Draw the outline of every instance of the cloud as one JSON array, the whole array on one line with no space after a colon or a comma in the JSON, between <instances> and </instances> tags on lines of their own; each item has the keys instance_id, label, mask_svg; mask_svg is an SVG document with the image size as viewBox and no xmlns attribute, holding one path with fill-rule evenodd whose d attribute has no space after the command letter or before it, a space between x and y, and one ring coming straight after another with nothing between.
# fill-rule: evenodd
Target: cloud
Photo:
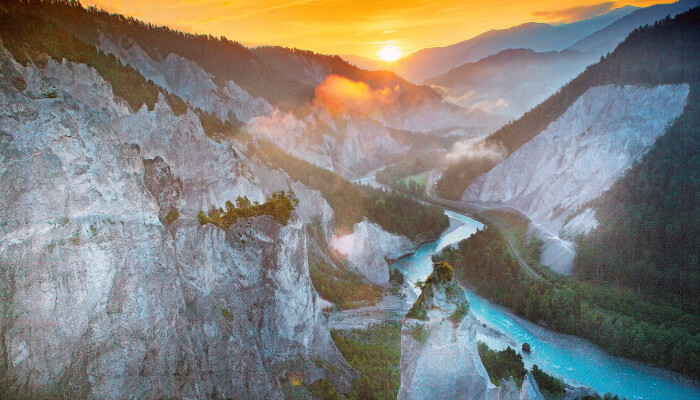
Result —
<instances>
[{"instance_id":1,"label":"cloud","mask_svg":"<svg viewBox=\"0 0 700 400\"><path fill-rule=\"evenodd\" d=\"M555 22L566 23L586 19L606 13L612 9L616 2L604 2L588 6L577 6L568 8L545 11L536 11L531 14L536 17L537 17L550 22Z\"/></svg>"},{"instance_id":2,"label":"cloud","mask_svg":"<svg viewBox=\"0 0 700 400\"><path fill-rule=\"evenodd\" d=\"M449 164L464 160L479 161L486 161L497 162L503 160L507 153L505 148L499 144L486 144L481 138L471 138L461 140L455 143L450 151L445 156L445 161Z\"/></svg>"},{"instance_id":3,"label":"cloud","mask_svg":"<svg viewBox=\"0 0 700 400\"><path fill-rule=\"evenodd\" d=\"M440 93L445 101L468 109L471 111L482 111L490 113L498 113L508 109L509 105L506 99L502 98L498 98L489 100L489 96L478 96L477 92L473 90L466 91L461 95L453 95L448 88L436 85L431 85L431 87Z\"/></svg>"},{"instance_id":4,"label":"cloud","mask_svg":"<svg viewBox=\"0 0 700 400\"><path fill-rule=\"evenodd\" d=\"M393 88L374 89L363 82L354 81L338 75L329 75L325 79L316 89L316 103L324 105L330 112L335 114L347 111L352 111L361 113L367 115L373 115L381 112L384 107L392 104L397 101L400 94L400 88L397 86Z\"/></svg>"},{"instance_id":5,"label":"cloud","mask_svg":"<svg viewBox=\"0 0 700 400\"><path fill-rule=\"evenodd\" d=\"M493 101L483 100L473 103L470 108L470 111L478 111L478 110L490 113L498 113L502 111L507 109L509 106L508 102L503 98L499 98Z\"/></svg>"},{"instance_id":6,"label":"cloud","mask_svg":"<svg viewBox=\"0 0 700 400\"><path fill-rule=\"evenodd\" d=\"M270 116L258 116L251 119L246 124L245 129L253 136L265 137L281 146L288 146L296 143L296 138L303 135L307 127L305 123L299 120L291 113L285 113L275 110Z\"/></svg>"}]
</instances>

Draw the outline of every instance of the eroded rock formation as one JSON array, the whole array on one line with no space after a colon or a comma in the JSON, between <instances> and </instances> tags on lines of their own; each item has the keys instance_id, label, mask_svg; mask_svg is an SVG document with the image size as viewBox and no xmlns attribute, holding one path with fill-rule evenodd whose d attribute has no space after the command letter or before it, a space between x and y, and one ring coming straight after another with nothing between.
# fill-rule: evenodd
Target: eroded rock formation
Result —
<instances>
[{"instance_id":1,"label":"eroded rock formation","mask_svg":"<svg viewBox=\"0 0 700 400\"><path fill-rule=\"evenodd\" d=\"M404 320L402 329L401 382L398 399L403 400L439 399L464 400L541 400L542 398L536 383L529 372L519 392L513 380L504 381L497 387L492 384L478 354L476 337L477 321L469 312L469 305L464 292L457 282L451 267L443 261L435 264L433 272L426 281L421 294Z\"/></svg>"},{"instance_id":2,"label":"eroded rock formation","mask_svg":"<svg viewBox=\"0 0 700 400\"><path fill-rule=\"evenodd\" d=\"M176 117L165 103L132 114L124 102L113 96L110 86L92 68L74 63L49 61L45 68L18 66L3 52L0 82L0 229L0 383L3 398L64 395L73 398L281 398L288 376L301 376L306 384L325 377L342 390L348 390L355 374L333 345L308 273L306 222L313 218L329 223L330 208L319 194L289 181L280 171L266 171L253 160L243 160L233 147L208 140L193 112ZM196 210L242 195L259 198L280 187L298 190L302 204L285 227L266 216L238 222L227 230L197 223ZM162 219L172 208L180 208L180 216L168 226Z\"/></svg>"}]
</instances>

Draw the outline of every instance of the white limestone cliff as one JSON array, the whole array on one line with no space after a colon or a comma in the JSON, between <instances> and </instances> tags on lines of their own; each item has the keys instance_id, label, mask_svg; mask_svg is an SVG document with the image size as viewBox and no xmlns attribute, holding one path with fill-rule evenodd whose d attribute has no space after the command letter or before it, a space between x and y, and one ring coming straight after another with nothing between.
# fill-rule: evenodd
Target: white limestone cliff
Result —
<instances>
[{"instance_id":1,"label":"white limestone cliff","mask_svg":"<svg viewBox=\"0 0 700 400\"><path fill-rule=\"evenodd\" d=\"M559 236L586 233L596 225L594 213L586 210L569 221L567 219L610 187L633 163L644 155L666 128L683 110L689 91L687 84L650 87L609 85L589 89L560 117L487 173L476 179L462 195L462 200L494 207L512 207L526 214L541 231L546 243L542 261L563 273L570 273L573 253L567 250L569 246L559 240Z\"/></svg>"},{"instance_id":2,"label":"white limestone cliff","mask_svg":"<svg viewBox=\"0 0 700 400\"><path fill-rule=\"evenodd\" d=\"M346 113L331 115L326 109L316 106L302 120L293 114L276 111L269 116L262 116L251 119L245 127L246 131L256 137L262 138L276 144L288 153L318 166L334 172L340 175L354 178L356 173L361 173L385 165L390 157L397 157L409 150L409 147L400 145L392 136L390 132L384 125L358 114Z\"/></svg>"},{"instance_id":3,"label":"white limestone cliff","mask_svg":"<svg viewBox=\"0 0 700 400\"><path fill-rule=\"evenodd\" d=\"M537 385L529 373L519 393L512 378L508 381L502 380L498 388L492 384L478 354L476 335L479 323L469 311L469 305L464 292L457 282L449 265L442 263L437 263L433 272L426 281L421 294L404 320L402 328L401 350L401 384L397 399L405 400L543 400Z\"/></svg>"},{"instance_id":4,"label":"white limestone cliff","mask_svg":"<svg viewBox=\"0 0 700 400\"><path fill-rule=\"evenodd\" d=\"M235 121L246 122L254 117L272 113L274 108L264 99L252 96L234 82L229 80L220 86L215 83L212 75L207 72L194 62L176 54L170 53L160 60L153 59L136 43L127 39L120 40L129 44L123 47L110 40L103 33L98 37L99 49L108 54L112 54L123 63L132 67L161 87L185 100L192 106L215 115L225 121Z\"/></svg>"},{"instance_id":5,"label":"white limestone cliff","mask_svg":"<svg viewBox=\"0 0 700 400\"><path fill-rule=\"evenodd\" d=\"M387 260L396 259L414 250L415 246L407 237L385 231L376 224L365 219L355 225L352 233L344 235L334 235L330 242L331 249L336 251L347 261L350 268L371 282L382 285L389 283L389 266Z\"/></svg>"},{"instance_id":6,"label":"white limestone cliff","mask_svg":"<svg viewBox=\"0 0 700 400\"><path fill-rule=\"evenodd\" d=\"M309 277L304 222L313 218L330 219L329 208L319 193L289 183L300 191L302 204L285 227L266 216L239 222L226 231L210 225L200 226L194 212L206 204L219 204L228 196L265 194L288 182L278 171L253 176L251 163L243 162L232 147L208 141L193 113L175 117L164 102L153 111L141 110L133 115L92 68L68 62L49 62L44 69L19 67L2 54L0 77L0 321L0 379L6 395L20 397L64 395L70 398L202 398L283 399L282 389L290 374L302 376L306 384L325 377L346 391L354 374L334 345L320 311L320 302ZM163 212L174 205L181 209L180 218L170 225L163 223ZM26 91L13 86L10 76L21 76L26 83ZM56 98L37 96L48 89L56 90Z\"/></svg>"}]
</instances>

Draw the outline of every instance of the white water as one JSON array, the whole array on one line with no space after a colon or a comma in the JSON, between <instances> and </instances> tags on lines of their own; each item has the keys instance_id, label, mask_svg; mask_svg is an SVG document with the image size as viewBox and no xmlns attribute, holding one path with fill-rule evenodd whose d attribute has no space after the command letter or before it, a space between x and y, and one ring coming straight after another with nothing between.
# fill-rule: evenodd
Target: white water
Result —
<instances>
[{"instance_id":1,"label":"white water","mask_svg":"<svg viewBox=\"0 0 700 400\"><path fill-rule=\"evenodd\" d=\"M520 318L465 288L471 307L471 312L485 324L503 333L506 337L519 344L526 342L530 344L532 351L530 355L524 355L524 361L528 367L535 363L542 369L561 378L570 384L588 386L602 394L609 392L629 399L660 400L700 400L700 389L697 384L680 378L674 374L639 363L608 355L603 350L587 341L576 337L554 333ZM432 270L431 256L446 247L467 238L479 229L483 228L483 224L457 213L446 211L451 221L452 229L440 237L437 241L420 246L414 255L395 262L393 266L401 270L411 284L418 280L425 280ZM489 340L490 345L498 344L493 340Z\"/></svg>"}]
</instances>

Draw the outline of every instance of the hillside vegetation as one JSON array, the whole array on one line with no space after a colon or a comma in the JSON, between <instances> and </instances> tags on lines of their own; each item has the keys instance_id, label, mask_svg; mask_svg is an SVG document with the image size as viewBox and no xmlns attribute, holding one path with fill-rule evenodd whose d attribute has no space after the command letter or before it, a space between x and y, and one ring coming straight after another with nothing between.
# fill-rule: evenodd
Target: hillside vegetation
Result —
<instances>
[{"instance_id":1,"label":"hillside vegetation","mask_svg":"<svg viewBox=\"0 0 700 400\"><path fill-rule=\"evenodd\" d=\"M309 187L320 191L325 199L329 202L335 213L336 226L342 230L352 231L353 225L361 221L365 217L388 231L404 235L411 239L420 241L435 238L449 226L449 219L440 207L421 203L406 195L365 186L354 185L335 174L288 154L272 143L259 141L255 148L251 147L250 151L273 168L280 168L289 174L292 179L300 181Z\"/></svg>"},{"instance_id":2,"label":"hillside vegetation","mask_svg":"<svg viewBox=\"0 0 700 400\"><path fill-rule=\"evenodd\" d=\"M337 56L327 56L307 51L277 47L264 47L251 50L240 44L225 37L215 37L211 35L185 33L165 26L158 26L118 14L114 14L92 7L85 8L76 0L30 0L23 2L0 0L2 17L26 22L35 32L11 30L4 32L9 36L19 40L53 41L57 43L81 43L93 48L97 45L100 32L128 49L132 42L137 44L155 60L162 60L172 52L194 62L213 76L216 83L221 86L229 79L253 96L263 98L281 110L293 110L314 101L317 83L309 79L306 63L314 63L326 68L329 73L344 76L352 80L362 81L375 89L400 88L403 102L422 101L428 98L439 99L439 95L429 87L411 84L390 71L366 71L349 64ZM16 22L4 20L3 26L16 27ZM302 59L302 63L293 63L294 58ZM59 34L55 34L57 28L61 30ZM56 54L46 51L52 57Z\"/></svg>"},{"instance_id":3,"label":"hillside vegetation","mask_svg":"<svg viewBox=\"0 0 700 400\"><path fill-rule=\"evenodd\" d=\"M131 67L122 65L114 56L97 51L95 47L82 41L60 26L42 17L40 12L31 7L25 8L11 8L12 12L0 11L0 38L3 44L16 60L22 64L34 63L42 66L51 58L59 62L64 58L73 62L86 64L94 68L107 81L111 83L115 95L127 101L133 110L138 110L144 103L151 111L157 100L160 88L152 82L147 80ZM167 97L174 110L182 110L186 108L183 101L176 96L168 95Z\"/></svg>"},{"instance_id":4,"label":"hillside vegetation","mask_svg":"<svg viewBox=\"0 0 700 400\"><path fill-rule=\"evenodd\" d=\"M588 339L600 346L610 353L640 360L695 377L700 377L700 317L669 305L661 305L646 301L629 291L609 286L601 286L579 281L540 269L541 273L547 275L547 282L532 279L522 271L509 250L507 243L501 233L493 227L487 227L459 243L458 248L445 248L441 254L434 256L434 261L445 261L452 266L458 279L474 287L478 293L503 305L531 321L542 322L550 329Z\"/></svg>"},{"instance_id":5,"label":"hillside vegetation","mask_svg":"<svg viewBox=\"0 0 700 400\"><path fill-rule=\"evenodd\" d=\"M231 79L252 95L262 97L271 103L283 108L289 108L314 97L314 88L289 78L260 60L245 47L224 37L216 38L210 35L204 35L184 33L164 26L157 26L118 14L112 14L94 7L83 8L78 1L66 0L53 1L45 0L33 0L23 3L7 0L3 0L2 4L7 13L21 19L33 18L32 24L40 30L44 25L61 27L69 36L71 41L78 40L94 48L100 31L116 40L132 40L136 43L154 59L161 60L171 53L175 53L191 60L213 75L219 84ZM43 34L35 37L40 40L51 40L52 36Z\"/></svg>"},{"instance_id":6,"label":"hillside vegetation","mask_svg":"<svg viewBox=\"0 0 700 400\"><path fill-rule=\"evenodd\" d=\"M4 47L8 50L15 60L24 65L32 63L42 67L51 59L59 63L64 59L72 62L85 64L95 69L111 86L114 94L128 103L132 110L136 111L145 105L149 110L153 110L159 94L163 94L175 114L180 115L186 112L190 106L179 97L168 92L151 81L146 79L136 70L129 66L125 66L115 56L99 51L89 38L96 36L96 29L98 12L93 9L83 9L77 2L67 1L58 1L51 3L43 1L34 1L22 3L3 1L0 10L0 38ZM216 139L236 132L235 124L226 124L216 117L199 109L194 108L208 137ZM114 14L113 18L119 18L130 21Z\"/></svg>"},{"instance_id":7,"label":"hillside vegetation","mask_svg":"<svg viewBox=\"0 0 700 400\"><path fill-rule=\"evenodd\" d=\"M525 114L519 119L506 125L485 139L485 145L502 147L509 155L546 128L549 124L558 118L587 90L592 87L609 84L627 84L650 85L687 83L691 84L700 82L700 53L697 48L700 38L700 8L696 8L672 18L667 18L650 26L642 27L634 31L611 53L604 57L597 63L586 68L584 72L542 103ZM442 197L458 200L469 184L480 175L490 170L498 161L491 160L465 158L448 166L435 188Z\"/></svg>"},{"instance_id":8,"label":"hillside vegetation","mask_svg":"<svg viewBox=\"0 0 700 400\"><path fill-rule=\"evenodd\" d=\"M400 387L401 371L400 367L401 349L401 323L395 322L390 324L373 327L367 330L337 331L331 331L332 338L340 351L351 366L360 372L360 377L354 382L352 390L347 397L348 400L395 400ZM341 398L339 397L321 397L325 399Z\"/></svg>"},{"instance_id":9,"label":"hillside vegetation","mask_svg":"<svg viewBox=\"0 0 700 400\"><path fill-rule=\"evenodd\" d=\"M214 208L207 213L201 210L198 214L198 218L201 225L209 223L226 230L238 220L267 215L272 217L278 224L287 225L292 211L295 209L299 202L293 192L286 192L282 191L273 193L267 196L265 202L261 204L257 202L253 203L246 197L237 197L235 205L230 201L226 201L225 210L221 208Z\"/></svg>"},{"instance_id":10,"label":"hillside vegetation","mask_svg":"<svg viewBox=\"0 0 700 400\"><path fill-rule=\"evenodd\" d=\"M686 110L656 143L651 150L603 195L592 204L599 223L594 231L579 240L574 269L580 278L600 283L609 282L629 288L651 300L668 301L681 306L696 314L700 313L700 280L698 266L700 255L700 205L697 200L700 189L700 158L700 84L691 87Z\"/></svg>"}]
</instances>

